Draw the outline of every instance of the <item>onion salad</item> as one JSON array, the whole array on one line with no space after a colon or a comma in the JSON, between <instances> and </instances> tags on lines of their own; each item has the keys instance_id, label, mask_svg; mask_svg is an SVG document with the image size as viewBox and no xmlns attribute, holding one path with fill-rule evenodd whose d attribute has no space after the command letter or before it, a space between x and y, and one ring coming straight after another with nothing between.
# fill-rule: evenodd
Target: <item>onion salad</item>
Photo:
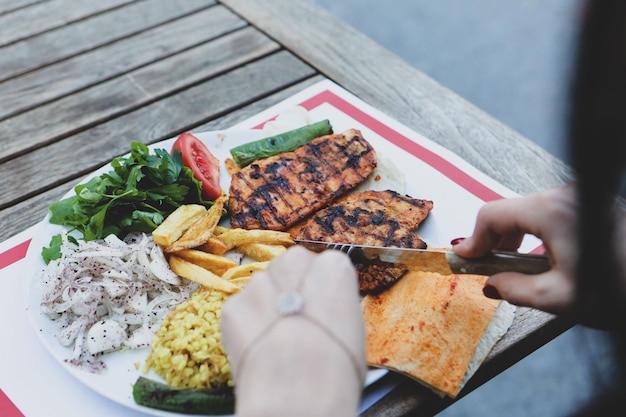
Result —
<instances>
[{"instance_id":1,"label":"onion salad","mask_svg":"<svg viewBox=\"0 0 626 417\"><path fill-rule=\"evenodd\" d=\"M160 247L154 243L152 237L142 233L130 234L123 240L112 234L102 239L87 241L70 239L66 233L62 234L61 258L52 261L40 273L39 277L43 292L41 307L43 312L60 325L59 342L64 346L73 348L71 358L66 359L68 363L93 373L102 373L107 367L101 359L102 354L120 350L147 347L165 315L172 307L188 299L200 287L197 283L181 278L172 272Z\"/></svg>"}]
</instances>

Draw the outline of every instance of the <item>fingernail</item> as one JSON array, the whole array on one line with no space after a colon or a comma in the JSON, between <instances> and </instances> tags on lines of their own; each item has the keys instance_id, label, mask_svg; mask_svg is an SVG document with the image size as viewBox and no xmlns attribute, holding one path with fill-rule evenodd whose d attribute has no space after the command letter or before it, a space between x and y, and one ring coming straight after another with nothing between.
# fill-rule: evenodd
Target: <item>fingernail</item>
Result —
<instances>
[{"instance_id":1,"label":"fingernail","mask_svg":"<svg viewBox=\"0 0 626 417\"><path fill-rule=\"evenodd\" d=\"M450 243L452 246L456 245L460 243L464 240L465 240L465 237L460 237L452 239Z\"/></svg>"},{"instance_id":2,"label":"fingernail","mask_svg":"<svg viewBox=\"0 0 626 417\"><path fill-rule=\"evenodd\" d=\"M483 294L487 297L493 299L502 299L501 295L500 294L496 288L490 285L485 285L483 289Z\"/></svg>"}]
</instances>

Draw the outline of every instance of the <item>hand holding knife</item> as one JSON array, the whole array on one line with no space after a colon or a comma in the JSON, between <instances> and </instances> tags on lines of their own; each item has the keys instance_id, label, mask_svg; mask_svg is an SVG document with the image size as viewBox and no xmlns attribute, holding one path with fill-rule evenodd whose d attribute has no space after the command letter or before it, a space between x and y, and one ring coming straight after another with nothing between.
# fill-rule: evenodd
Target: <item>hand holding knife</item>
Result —
<instances>
[{"instance_id":1,"label":"hand holding knife","mask_svg":"<svg viewBox=\"0 0 626 417\"><path fill-rule=\"evenodd\" d=\"M493 275L501 272L510 271L519 272L527 274L537 274L548 271L550 267L549 261L546 255L526 254L514 252L494 251L488 255L477 258L464 258L455 254L452 250L440 249L418 249L361 245L302 240L297 239L295 242L315 252L320 252L328 249L339 250L348 254L355 264L377 260L414 270L434 272L445 275L457 274Z\"/></svg>"}]
</instances>

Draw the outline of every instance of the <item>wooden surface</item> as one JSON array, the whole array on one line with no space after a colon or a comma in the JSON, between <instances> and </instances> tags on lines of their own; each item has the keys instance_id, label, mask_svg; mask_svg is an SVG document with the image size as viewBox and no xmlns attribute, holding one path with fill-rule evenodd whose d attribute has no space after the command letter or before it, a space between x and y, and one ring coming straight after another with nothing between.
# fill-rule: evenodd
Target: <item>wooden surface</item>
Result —
<instances>
[{"instance_id":1,"label":"wooden surface","mask_svg":"<svg viewBox=\"0 0 626 417\"><path fill-rule=\"evenodd\" d=\"M539 147L436 82L307 0L46 0L3 0L0 4L0 166L1 241L41 221L50 205L68 191L81 177L127 151L132 140L153 143L188 130L197 131L226 128L326 77L418 132L453 151L496 180L522 194L562 184L572 176L568 167ZM540 347L569 327L567 323L531 309L519 309L510 331L494 348L484 365L463 391L463 395ZM401 386L366 412L364 416L378 416L433 415L448 404L413 381L401 377Z\"/></svg>"}]
</instances>

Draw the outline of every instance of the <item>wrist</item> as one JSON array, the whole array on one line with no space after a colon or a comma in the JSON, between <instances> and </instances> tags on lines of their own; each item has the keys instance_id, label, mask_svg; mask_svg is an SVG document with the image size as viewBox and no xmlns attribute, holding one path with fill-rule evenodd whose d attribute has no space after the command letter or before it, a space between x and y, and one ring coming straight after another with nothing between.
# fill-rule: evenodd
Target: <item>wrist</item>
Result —
<instances>
[{"instance_id":1,"label":"wrist","mask_svg":"<svg viewBox=\"0 0 626 417\"><path fill-rule=\"evenodd\" d=\"M356 373L351 359L343 348L325 334L321 329L302 317L281 318L270 330L266 336L260 339L250 351L236 382L236 404L238 417L292 416L313 417L324 416L353 417L357 415L363 387L363 379ZM299 336L297 342L292 338L295 333Z\"/></svg>"}]
</instances>

